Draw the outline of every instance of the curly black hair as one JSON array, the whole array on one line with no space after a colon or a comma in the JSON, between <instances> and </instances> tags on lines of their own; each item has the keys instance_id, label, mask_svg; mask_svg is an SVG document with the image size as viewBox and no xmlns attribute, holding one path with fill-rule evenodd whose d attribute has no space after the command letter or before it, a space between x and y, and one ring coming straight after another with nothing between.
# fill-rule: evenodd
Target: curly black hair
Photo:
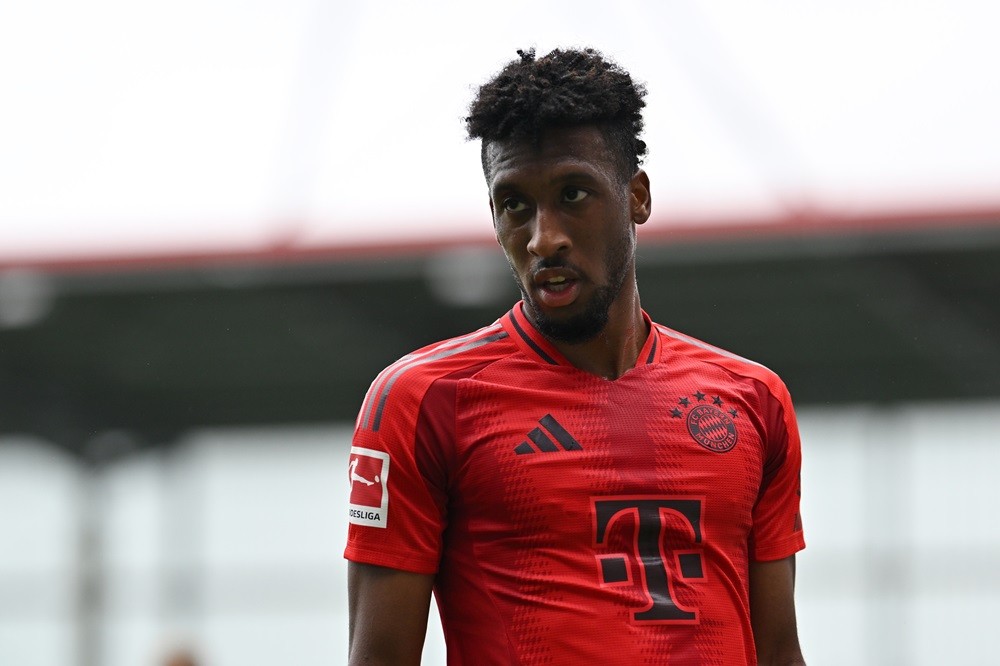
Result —
<instances>
[{"instance_id":1,"label":"curly black hair","mask_svg":"<svg viewBox=\"0 0 1000 666\"><path fill-rule=\"evenodd\" d=\"M517 51L519 58L512 61L492 79L481 86L465 120L470 139L482 139L483 173L487 172L486 147L492 141L521 140L539 141L547 128L597 124L615 154L623 178L626 182L639 167L646 152L646 144L639 137L643 127L641 111L644 106L645 86L633 81L629 73L594 49L572 50L555 49L537 60L533 49Z\"/></svg>"}]
</instances>

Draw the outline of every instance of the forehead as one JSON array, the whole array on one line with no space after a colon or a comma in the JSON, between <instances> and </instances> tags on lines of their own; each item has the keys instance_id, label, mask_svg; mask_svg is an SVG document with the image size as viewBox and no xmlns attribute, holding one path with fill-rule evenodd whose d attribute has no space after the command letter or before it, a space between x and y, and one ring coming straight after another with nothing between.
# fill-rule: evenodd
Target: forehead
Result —
<instances>
[{"instance_id":1,"label":"forehead","mask_svg":"<svg viewBox=\"0 0 1000 666\"><path fill-rule=\"evenodd\" d=\"M570 167L589 171L613 179L615 172L615 159L602 132L596 126L580 126L568 128L555 128L544 131L539 141L523 140L492 141L486 144L484 151L484 165L486 169L486 179L491 186L498 181L521 173L563 167Z\"/></svg>"}]
</instances>

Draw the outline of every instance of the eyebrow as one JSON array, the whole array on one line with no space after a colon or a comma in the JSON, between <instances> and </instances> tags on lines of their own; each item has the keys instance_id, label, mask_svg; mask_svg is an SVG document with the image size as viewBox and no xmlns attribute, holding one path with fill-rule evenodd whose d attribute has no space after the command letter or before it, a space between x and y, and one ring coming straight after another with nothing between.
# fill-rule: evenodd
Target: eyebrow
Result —
<instances>
[{"instance_id":1,"label":"eyebrow","mask_svg":"<svg viewBox=\"0 0 1000 666\"><path fill-rule=\"evenodd\" d=\"M559 185L574 181L588 183L596 183L599 179L597 176L590 172L575 169L565 173L559 174L551 180L551 183ZM517 190L521 189L511 178L500 178L492 183L489 189L491 193L495 193L507 190Z\"/></svg>"}]
</instances>

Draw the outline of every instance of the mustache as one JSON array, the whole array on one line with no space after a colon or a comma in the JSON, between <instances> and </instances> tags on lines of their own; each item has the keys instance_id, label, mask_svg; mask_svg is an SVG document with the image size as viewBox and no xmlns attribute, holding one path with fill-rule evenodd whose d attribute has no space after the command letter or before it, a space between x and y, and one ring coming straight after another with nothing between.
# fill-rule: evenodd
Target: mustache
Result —
<instances>
[{"instance_id":1,"label":"mustache","mask_svg":"<svg viewBox=\"0 0 1000 666\"><path fill-rule=\"evenodd\" d=\"M532 267L532 273L535 273L541 270L548 269L570 269L577 272L581 272L579 268L561 257L556 256L539 259Z\"/></svg>"}]
</instances>

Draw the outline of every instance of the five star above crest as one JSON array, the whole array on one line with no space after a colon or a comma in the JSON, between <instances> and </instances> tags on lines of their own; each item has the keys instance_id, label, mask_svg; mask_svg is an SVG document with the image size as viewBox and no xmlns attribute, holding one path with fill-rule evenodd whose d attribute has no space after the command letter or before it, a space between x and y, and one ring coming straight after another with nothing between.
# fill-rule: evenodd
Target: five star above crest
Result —
<instances>
[{"instance_id":1,"label":"five star above crest","mask_svg":"<svg viewBox=\"0 0 1000 666\"><path fill-rule=\"evenodd\" d=\"M672 409L670 413L673 418L682 418L687 408L691 406L693 400L700 402L705 402L709 395L699 390L698 390L690 396L680 396L677 403L683 410L676 407ZM714 406L722 408L725 404L723 399L718 394L711 397L711 402ZM734 419L738 417L738 410L735 408L725 408L725 411Z\"/></svg>"}]
</instances>

